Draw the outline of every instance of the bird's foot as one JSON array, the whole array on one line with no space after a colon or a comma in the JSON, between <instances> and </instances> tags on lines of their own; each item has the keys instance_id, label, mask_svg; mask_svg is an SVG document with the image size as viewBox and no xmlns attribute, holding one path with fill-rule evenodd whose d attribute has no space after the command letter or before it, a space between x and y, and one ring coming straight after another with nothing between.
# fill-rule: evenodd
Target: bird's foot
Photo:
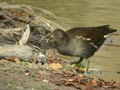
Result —
<instances>
[{"instance_id":1,"label":"bird's foot","mask_svg":"<svg viewBox=\"0 0 120 90\"><path fill-rule=\"evenodd\" d=\"M75 62L71 64L71 68L72 68L78 73L84 74L86 70L86 68L84 64Z\"/></svg>"}]
</instances>

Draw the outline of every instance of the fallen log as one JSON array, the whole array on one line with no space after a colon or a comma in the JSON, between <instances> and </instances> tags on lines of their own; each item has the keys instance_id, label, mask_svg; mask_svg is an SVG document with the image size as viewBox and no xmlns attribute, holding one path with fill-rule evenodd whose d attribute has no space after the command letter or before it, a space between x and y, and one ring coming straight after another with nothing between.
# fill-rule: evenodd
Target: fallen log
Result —
<instances>
[{"instance_id":1,"label":"fallen log","mask_svg":"<svg viewBox=\"0 0 120 90\"><path fill-rule=\"evenodd\" d=\"M32 61L41 62L42 63L47 61L47 60L44 54L43 54L37 50L36 50L32 47L26 45L22 46L24 45L3 45L5 46L0 46L0 58L13 57L18 58L23 61L32 62Z\"/></svg>"}]
</instances>

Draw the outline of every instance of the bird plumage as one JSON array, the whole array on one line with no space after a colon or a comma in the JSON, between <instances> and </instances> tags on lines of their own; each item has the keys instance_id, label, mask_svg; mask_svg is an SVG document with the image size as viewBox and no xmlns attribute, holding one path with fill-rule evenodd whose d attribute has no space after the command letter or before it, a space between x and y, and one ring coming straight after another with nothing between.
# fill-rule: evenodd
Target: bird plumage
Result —
<instances>
[{"instance_id":1,"label":"bird plumage","mask_svg":"<svg viewBox=\"0 0 120 90\"><path fill-rule=\"evenodd\" d=\"M110 28L109 25L103 25L105 26L89 27L76 27L66 31L66 32L60 29L56 29L56 30L52 32L51 37L52 35L53 42L55 42L56 48L60 54L67 55L67 56L71 56L80 57L79 63L85 58L87 59L92 56L94 55L94 54L100 47L104 42L106 39L106 35L108 35L112 33L117 31L117 30Z\"/></svg>"},{"instance_id":2,"label":"bird plumage","mask_svg":"<svg viewBox=\"0 0 120 90\"><path fill-rule=\"evenodd\" d=\"M59 39L55 41L56 43L58 52L59 52L64 55L73 56L81 57L86 58L88 58L92 56L93 54L94 56L95 51L97 51L104 42L106 38L104 36L114 32L117 30L109 28L109 25L103 25L105 26L91 27L79 27L73 28L65 32L63 30L59 29L58 29L54 31L53 32L54 38Z\"/></svg>"}]
</instances>

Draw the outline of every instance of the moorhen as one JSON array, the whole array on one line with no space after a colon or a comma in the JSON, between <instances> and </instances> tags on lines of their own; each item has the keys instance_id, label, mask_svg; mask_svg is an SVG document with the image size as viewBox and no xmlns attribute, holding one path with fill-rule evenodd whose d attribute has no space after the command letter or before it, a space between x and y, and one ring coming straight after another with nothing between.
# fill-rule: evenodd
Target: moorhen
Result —
<instances>
[{"instance_id":1,"label":"moorhen","mask_svg":"<svg viewBox=\"0 0 120 90\"><path fill-rule=\"evenodd\" d=\"M50 34L49 42L50 40L50 42L54 42L57 50L59 53L64 55L71 56L80 57L79 61L76 63L80 63L82 62L84 58L88 60L87 68L86 71L88 71L89 63L88 57L89 58L94 55L94 54L100 47L104 42L106 40L106 36L109 36L107 35L117 31L116 29L113 29L108 26L110 25L104 25L104 26L88 27L76 27L71 29L67 31L66 32L61 29L57 29Z\"/></svg>"}]
</instances>

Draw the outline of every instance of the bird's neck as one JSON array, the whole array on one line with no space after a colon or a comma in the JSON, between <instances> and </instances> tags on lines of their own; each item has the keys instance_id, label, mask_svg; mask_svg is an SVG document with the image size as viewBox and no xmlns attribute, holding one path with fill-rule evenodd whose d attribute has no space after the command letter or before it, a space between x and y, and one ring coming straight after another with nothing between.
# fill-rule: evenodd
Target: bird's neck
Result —
<instances>
[{"instance_id":1,"label":"bird's neck","mask_svg":"<svg viewBox=\"0 0 120 90\"><path fill-rule=\"evenodd\" d=\"M65 38L61 40L57 43L56 44L57 47L56 48L57 50L60 54L67 55L68 51L67 53L69 44L69 38Z\"/></svg>"},{"instance_id":2,"label":"bird's neck","mask_svg":"<svg viewBox=\"0 0 120 90\"><path fill-rule=\"evenodd\" d=\"M70 39L69 41L69 37L66 33L61 40L60 40L56 43L57 49L62 49L63 47L67 47L69 43Z\"/></svg>"}]
</instances>

